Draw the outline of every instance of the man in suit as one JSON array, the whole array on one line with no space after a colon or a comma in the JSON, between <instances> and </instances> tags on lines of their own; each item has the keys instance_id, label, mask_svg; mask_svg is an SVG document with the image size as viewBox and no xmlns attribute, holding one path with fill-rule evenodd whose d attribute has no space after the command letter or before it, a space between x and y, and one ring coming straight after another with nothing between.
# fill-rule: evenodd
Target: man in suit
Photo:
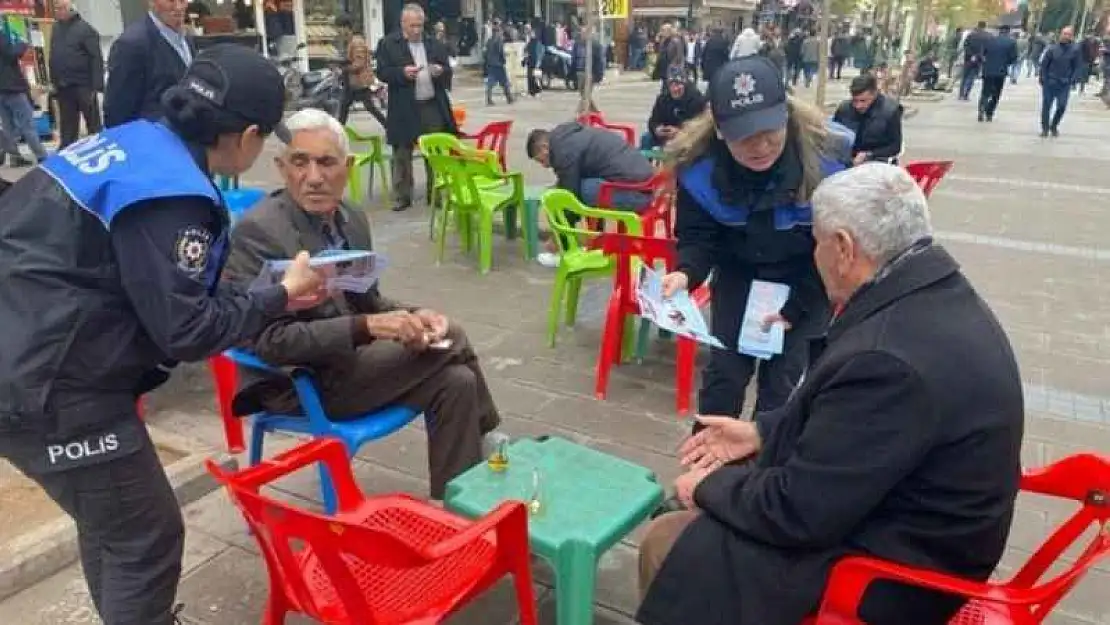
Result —
<instances>
[{"instance_id":1,"label":"man in suit","mask_svg":"<svg viewBox=\"0 0 1110 625\"><path fill-rule=\"evenodd\" d=\"M276 365L309 367L318 375L325 411L334 420L353 418L389 406L403 405L426 414L431 498L442 499L447 482L482 459L484 439L501 422L475 354L463 330L435 311L401 304L381 295L376 285L366 293L337 292L319 307L281 317L264 330L250 347L261 358ZM364 214L341 203L348 172L348 144L342 124L322 110L307 109L292 115L286 123L289 144L276 160L286 187L263 201L240 220L231 234L230 254L222 279L247 285L256 278L265 260L290 258L303 248L315 255L327 249L371 250L370 226ZM265 409L284 413L298 408L288 379L256 376L243 371L243 384L235 404L237 414Z\"/></svg>"},{"instance_id":2,"label":"man in suit","mask_svg":"<svg viewBox=\"0 0 1110 625\"><path fill-rule=\"evenodd\" d=\"M458 133L447 90L453 74L447 47L435 39L424 35L425 13L418 4L408 4L402 9L400 30L385 37L379 42L376 54L378 77L388 85L388 99L386 133L387 142L393 147L392 164L394 211L402 211L411 207L414 181L412 161L414 145L419 135L436 132ZM431 174L425 162L429 190Z\"/></svg>"},{"instance_id":3,"label":"man in suit","mask_svg":"<svg viewBox=\"0 0 1110 625\"><path fill-rule=\"evenodd\" d=\"M51 33L49 68L58 106L61 150L78 139L80 121L83 116L88 134L95 134L101 130L100 108L97 93L104 91L104 68L99 33L72 8L72 0L54 0L56 22Z\"/></svg>"},{"instance_id":4,"label":"man in suit","mask_svg":"<svg viewBox=\"0 0 1110 625\"><path fill-rule=\"evenodd\" d=\"M1002 93L1006 78L1009 74L1012 66L1017 62L1018 55L1017 43L1010 34L1010 28L1004 25L999 28L998 35L988 39L984 47L984 59L982 65L982 83L979 101L978 121L992 121Z\"/></svg>"},{"instance_id":5,"label":"man in suit","mask_svg":"<svg viewBox=\"0 0 1110 625\"><path fill-rule=\"evenodd\" d=\"M109 72L104 101L105 126L110 128L138 119L159 119L162 115L161 97L164 91L180 81L196 52L193 42L185 33L185 23L187 0L150 0L151 10L146 17L129 25L111 47L108 64Z\"/></svg>"},{"instance_id":6,"label":"man in suit","mask_svg":"<svg viewBox=\"0 0 1110 625\"><path fill-rule=\"evenodd\" d=\"M968 100L976 78L978 78L983 61L985 48L992 35L986 31L986 21L979 21L974 30L966 34L963 44L963 51L964 59L960 85L957 99Z\"/></svg>"}]
</instances>

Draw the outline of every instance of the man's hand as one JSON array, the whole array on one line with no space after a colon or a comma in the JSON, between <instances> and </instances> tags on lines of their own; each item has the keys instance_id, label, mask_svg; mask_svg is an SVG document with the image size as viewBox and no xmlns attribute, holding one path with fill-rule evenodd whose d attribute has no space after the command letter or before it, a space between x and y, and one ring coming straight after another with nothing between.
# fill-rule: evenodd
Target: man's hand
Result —
<instances>
[{"instance_id":1,"label":"man's hand","mask_svg":"<svg viewBox=\"0 0 1110 625\"><path fill-rule=\"evenodd\" d=\"M314 307L328 297L325 277L309 265L310 255L305 251L300 251L286 270L281 283L287 294L287 311L294 311L302 310Z\"/></svg>"},{"instance_id":2,"label":"man's hand","mask_svg":"<svg viewBox=\"0 0 1110 625\"><path fill-rule=\"evenodd\" d=\"M438 77L442 75L444 71L443 65L438 64L431 64L429 67L430 72L432 77Z\"/></svg>"},{"instance_id":3,"label":"man's hand","mask_svg":"<svg viewBox=\"0 0 1110 625\"><path fill-rule=\"evenodd\" d=\"M792 324L779 313L774 313L764 317L762 321L761 328L763 332L768 332L774 324L779 323L783 325L784 329L788 331L792 328Z\"/></svg>"},{"instance_id":4,"label":"man's hand","mask_svg":"<svg viewBox=\"0 0 1110 625\"><path fill-rule=\"evenodd\" d=\"M422 322L425 332L429 337L429 342L432 343L439 341L445 338L448 331L449 321L444 315L429 309L420 309L413 314Z\"/></svg>"},{"instance_id":5,"label":"man's hand","mask_svg":"<svg viewBox=\"0 0 1110 625\"><path fill-rule=\"evenodd\" d=\"M679 271L666 274L661 280L662 292L663 297L672 297L676 292L688 290L689 279L686 273Z\"/></svg>"},{"instance_id":6,"label":"man's hand","mask_svg":"<svg viewBox=\"0 0 1110 625\"><path fill-rule=\"evenodd\" d=\"M869 159L870 155L868 152L859 152L853 159L853 165L860 165L864 163Z\"/></svg>"},{"instance_id":7,"label":"man's hand","mask_svg":"<svg viewBox=\"0 0 1110 625\"><path fill-rule=\"evenodd\" d=\"M707 469L695 468L676 478L674 485L675 491L675 495L683 504L688 509L693 510L698 509L694 500L694 493L697 487L700 483L711 471Z\"/></svg>"},{"instance_id":8,"label":"man's hand","mask_svg":"<svg viewBox=\"0 0 1110 625\"><path fill-rule=\"evenodd\" d=\"M385 313L366 315L365 320L369 333L377 339L394 340L416 349L423 349L427 343L424 323L415 314L402 310Z\"/></svg>"},{"instance_id":9,"label":"man's hand","mask_svg":"<svg viewBox=\"0 0 1110 625\"><path fill-rule=\"evenodd\" d=\"M415 80L417 75L421 69L421 67L416 65L409 65L404 68L403 71L407 79L411 80Z\"/></svg>"},{"instance_id":10,"label":"man's hand","mask_svg":"<svg viewBox=\"0 0 1110 625\"><path fill-rule=\"evenodd\" d=\"M759 451L761 443L755 423L725 416L697 415L696 420L704 426L702 430L688 438L678 450L681 464L691 470L701 470L712 471L727 463L745 458Z\"/></svg>"}]
</instances>

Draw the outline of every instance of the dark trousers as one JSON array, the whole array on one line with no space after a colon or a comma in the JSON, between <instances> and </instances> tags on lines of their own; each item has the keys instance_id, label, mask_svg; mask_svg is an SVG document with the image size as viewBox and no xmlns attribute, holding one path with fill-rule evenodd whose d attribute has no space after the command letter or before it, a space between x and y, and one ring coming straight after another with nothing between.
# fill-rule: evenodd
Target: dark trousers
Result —
<instances>
[{"instance_id":1,"label":"dark trousers","mask_svg":"<svg viewBox=\"0 0 1110 625\"><path fill-rule=\"evenodd\" d=\"M686 63L686 68L687 76L696 84L698 80L698 67L697 63Z\"/></svg>"},{"instance_id":2,"label":"dark trousers","mask_svg":"<svg viewBox=\"0 0 1110 625\"><path fill-rule=\"evenodd\" d=\"M58 107L60 143L59 149L63 149L77 141L79 136L80 118L84 119L88 134L96 134L102 130L102 122L96 92L88 88L72 86L59 88L56 94L56 99Z\"/></svg>"},{"instance_id":3,"label":"dark trousers","mask_svg":"<svg viewBox=\"0 0 1110 625\"><path fill-rule=\"evenodd\" d=\"M487 103L492 104L493 100L492 95L494 86L500 85L507 102L512 104L513 98L507 72L505 66L487 66L487 75L485 80L486 98Z\"/></svg>"},{"instance_id":4,"label":"dark trousers","mask_svg":"<svg viewBox=\"0 0 1110 625\"><path fill-rule=\"evenodd\" d=\"M961 77L959 92L959 99L967 100L974 85L974 83L979 73L979 67L964 65Z\"/></svg>"},{"instance_id":5,"label":"dark trousers","mask_svg":"<svg viewBox=\"0 0 1110 625\"><path fill-rule=\"evenodd\" d=\"M414 147L410 145L394 145L391 161L393 192L395 202L401 206L411 205L414 185L413 160ZM448 126L439 107L438 100L434 99L416 102L417 111L420 124L420 134L443 132ZM425 158L426 187L430 195L432 181L432 174Z\"/></svg>"},{"instance_id":6,"label":"dark trousers","mask_svg":"<svg viewBox=\"0 0 1110 625\"><path fill-rule=\"evenodd\" d=\"M101 464L47 474L27 474L76 522L80 558L92 601L105 625L171 625L174 621L171 613L180 576L184 541L184 527L179 506L151 442L148 437L139 451Z\"/></svg>"},{"instance_id":7,"label":"dark trousers","mask_svg":"<svg viewBox=\"0 0 1110 625\"><path fill-rule=\"evenodd\" d=\"M769 360L762 360L739 353L737 349L740 328L750 288L750 281L730 281L727 286L714 282L711 303L711 331L726 345L725 349L712 348L709 361L702 374L702 384L699 393L699 414L738 416L742 413L745 392L753 375L757 375L757 395L755 411L760 412L777 408L785 403L808 363L808 339L822 334L828 322L828 306L822 292L803 307L810 311L785 333L783 353Z\"/></svg>"},{"instance_id":8,"label":"dark trousers","mask_svg":"<svg viewBox=\"0 0 1110 625\"><path fill-rule=\"evenodd\" d=\"M384 128L386 124L386 117L374 102L373 95L369 88L357 88L344 91L344 97L340 107L338 120L343 124L346 124L349 117L351 106L356 102L362 103L364 107Z\"/></svg>"},{"instance_id":9,"label":"dark trousers","mask_svg":"<svg viewBox=\"0 0 1110 625\"><path fill-rule=\"evenodd\" d=\"M1046 83L1042 87L1041 122L1042 131L1056 130L1067 108L1070 91L1070 85L1066 83Z\"/></svg>"},{"instance_id":10,"label":"dark trousers","mask_svg":"<svg viewBox=\"0 0 1110 625\"><path fill-rule=\"evenodd\" d=\"M542 87L537 79L536 75L537 67L527 67L526 70L527 74L526 78L527 82L527 88L529 95L534 96L542 91Z\"/></svg>"},{"instance_id":11,"label":"dark trousers","mask_svg":"<svg viewBox=\"0 0 1110 625\"><path fill-rule=\"evenodd\" d=\"M1005 82L1006 76L983 76L978 107L981 114L985 114L987 118L992 118L998 105Z\"/></svg>"},{"instance_id":12,"label":"dark trousers","mask_svg":"<svg viewBox=\"0 0 1110 625\"><path fill-rule=\"evenodd\" d=\"M833 56L830 58L829 73L829 78L840 80L842 76L842 71L846 61L846 57L840 56Z\"/></svg>"}]
</instances>

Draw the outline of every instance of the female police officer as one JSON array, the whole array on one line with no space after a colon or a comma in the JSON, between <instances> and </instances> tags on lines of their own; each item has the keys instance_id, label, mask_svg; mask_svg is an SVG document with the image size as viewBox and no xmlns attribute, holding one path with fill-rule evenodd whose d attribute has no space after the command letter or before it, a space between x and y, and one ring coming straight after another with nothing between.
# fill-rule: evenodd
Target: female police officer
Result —
<instances>
[{"instance_id":1,"label":"female police officer","mask_svg":"<svg viewBox=\"0 0 1110 625\"><path fill-rule=\"evenodd\" d=\"M851 137L829 131L821 112L787 96L776 67L763 56L747 56L732 61L719 70L709 88L710 110L687 124L667 148L676 155L678 184L676 231L679 258L676 271L663 278L666 294L700 285L712 271L711 330L728 348L712 350L699 395L699 414L739 417L746 387L756 369L756 359L737 353L738 335L752 282L756 279L789 285L790 296L780 315L765 322L781 321L788 326L783 353L759 364L757 411L772 409L784 403L806 364L805 339L821 330L828 317L827 300L812 257L814 243L810 230L810 196L821 179L844 168L850 157Z\"/></svg>"},{"instance_id":2,"label":"female police officer","mask_svg":"<svg viewBox=\"0 0 1110 625\"><path fill-rule=\"evenodd\" d=\"M163 382L173 361L202 359L257 335L271 317L291 308L313 305L321 296L322 281L301 253L280 284L243 294L215 288L223 261L228 217L210 175L239 175L255 162L266 138L281 122L284 94L279 74L266 60L244 46L217 46L198 56L180 83L164 94L165 120L137 121L91 136L50 158L0 195L0 442L0 454L33 479L76 521L83 567L93 601L106 625L161 625L172 622L171 610L181 567L184 523L147 433L136 414L136 397Z\"/></svg>"}]
</instances>

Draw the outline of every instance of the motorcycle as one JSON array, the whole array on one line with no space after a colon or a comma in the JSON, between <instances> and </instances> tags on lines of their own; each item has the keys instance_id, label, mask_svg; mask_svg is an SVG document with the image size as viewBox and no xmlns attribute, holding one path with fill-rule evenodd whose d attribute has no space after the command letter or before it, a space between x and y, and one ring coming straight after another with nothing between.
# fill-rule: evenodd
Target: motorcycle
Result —
<instances>
[{"instance_id":1,"label":"motorcycle","mask_svg":"<svg viewBox=\"0 0 1110 625\"><path fill-rule=\"evenodd\" d=\"M345 81L344 68L349 62L345 60L335 60L329 62L327 68L308 72L300 76L299 95L293 101L292 109L297 111L309 108L314 108L326 111L333 116L338 116L345 92Z\"/></svg>"},{"instance_id":2,"label":"motorcycle","mask_svg":"<svg viewBox=\"0 0 1110 625\"><path fill-rule=\"evenodd\" d=\"M571 54L554 46L548 46L540 65L541 74L540 85L545 90L550 89L554 78L562 79L567 89L572 91L577 90L577 80L571 66L572 60Z\"/></svg>"},{"instance_id":3,"label":"motorcycle","mask_svg":"<svg viewBox=\"0 0 1110 625\"><path fill-rule=\"evenodd\" d=\"M302 76L298 67L299 57L299 52L307 48L307 43L301 43L296 46L294 54L279 57L276 43L271 43L270 48L270 57L281 75L285 91L287 104L296 101L302 94Z\"/></svg>"}]
</instances>

